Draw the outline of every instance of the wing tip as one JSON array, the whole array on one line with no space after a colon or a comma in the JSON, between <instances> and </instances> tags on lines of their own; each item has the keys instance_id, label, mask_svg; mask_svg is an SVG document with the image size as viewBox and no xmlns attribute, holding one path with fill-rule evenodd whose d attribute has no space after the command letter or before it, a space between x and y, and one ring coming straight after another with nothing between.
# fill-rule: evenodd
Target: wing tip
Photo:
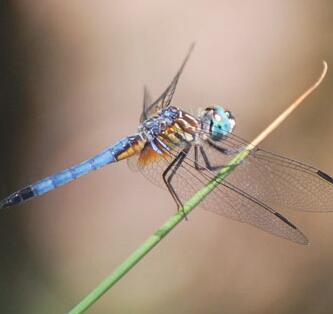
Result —
<instances>
[{"instance_id":1,"label":"wing tip","mask_svg":"<svg viewBox=\"0 0 333 314\"><path fill-rule=\"evenodd\" d=\"M301 236L300 239L297 240L296 243L302 245L306 246L310 244L310 242L306 236L301 232L298 230L299 231Z\"/></svg>"},{"instance_id":2,"label":"wing tip","mask_svg":"<svg viewBox=\"0 0 333 314\"><path fill-rule=\"evenodd\" d=\"M275 216L276 216L291 227L297 232L297 236L294 238L286 238L293 241L298 244L303 245L309 245L310 242L309 241L305 235L293 224L285 217L279 213L277 212L276 211Z\"/></svg>"},{"instance_id":3,"label":"wing tip","mask_svg":"<svg viewBox=\"0 0 333 314\"><path fill-rule=\"evenodd\" d=\"M189 49L189 53L191 53L194 49L196 45L196 43L194 40L190 45Z\"/></svg>"}]
</instances>

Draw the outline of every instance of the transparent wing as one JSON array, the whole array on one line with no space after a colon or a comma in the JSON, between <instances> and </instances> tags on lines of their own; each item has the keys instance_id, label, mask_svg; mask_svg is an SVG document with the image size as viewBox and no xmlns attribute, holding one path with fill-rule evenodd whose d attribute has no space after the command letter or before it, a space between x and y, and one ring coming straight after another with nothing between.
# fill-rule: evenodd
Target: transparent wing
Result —
<instances>
[{"instance_id":1,"label":"transparent wing","mask_svg":"<svg viewBox=\"0 0 333 314\"><path fill-rule=\"evenodd\" d=\"M148 102L144 100L144 109L142 113L140 118L140 122L142 122L153 115L161 109L165 107L169 106L173 96L180 76L187 62L194 47L194 43L190 47L189 51L184 60L180 68L173 79L170 84L157 100L152 103L148 105Z\"/></svg>"},{"instance_id":2,"label":"transparent wing","mask_svg":"<svg viewBox=\"0 0 333 314\"><path fill-rule=\"evenodd\" d=\"M140 171L139 167L138 166L138 160L140 156L140 154L136 154L126 159L127 164L130 170L134 172L136 172Z\"/></svg>"},{"instance_id":3,"label":"transparent wing","mask_svg":"<svg viewBox=\"0 0 333 314\"><path fill-rule=\"evenodd\" d=\"M162 188L167 189L163 180L162 174L173 160L175 155L179 153L182 149L182 145L177 147L173 146L173 154L166 153L163 155L156 153L148 143L146 145L140 154L135 155L128 159L127 160L128 165L131 170L135 172L139 171L142 174L153 184Z\"/></svg>"},{"instance_id":4,"label":"transparent wing","mask_svg":"<svg viewBox=\"0 0 333 314\"><path fill-rule=\"evenodd\" d=\"M251 177L254 172L258 173L257 188L257 195L265 202L270 200L272 204L280 204L291 209L295 209L307 211L333 211L333 182L332 178L315 168L299 162L259 149L249 156L249 158L238 168L239 172L235 173L234 178L235 182L240 182L242 177L246 174ZM256 195L250 185L254 181L252 177L248 182L248 191Z\"/></svg>"},{"instance_id":5,"label":"transparent wing","mask_svg":"<svg viewBox=\"0 0 333 314\"><path fill-rule=\"evenodd\" d=\"M301 231L300 231L284 217L273 209L238 187L229 182L229 176L211 193L206 197L202 203L202 207L205 209L235 220L253 225L265 231L301 244L306 244L308 241ZM187 178L186 188L184 193L184 182L180 184L176 183L177 192L185 199L187 199L200 189L205 184L213 179L215 175L212 171L208 170L203 162L199 160L199 166L205 170L197 171L194 166L194 158L193 151L187 157L178 174L181 178L181 182L185 178Z\"/></svg>"},{"instance_id":6,"label":"transparent wing","mask_svg":"<svg viewBox=\"0 0 333 314\"><path fill-rule=\"evenodd\" d=\"M162 175L164 171L172 160L171 161L171 157L169 161L167 159L161 158L153 160L151 162L144 164L142 163L140 158L140 154L133 156L127 160L130 169L135 172L139 172L143 175L152 183L162 188L166 188L163 180Z\"/></svg>"},{"instance_id":7,"label":"transparent wing","mask_svg":"<svg viewBox=\"0 0 333 314\"><path fill-rule=\"evenodd\" d=\"M292 224L285 218L274 210L230 183L223 181L215 190L206 197L200 205L205 209L238 221L250 224L275 235L295 242L301 244L306 244L308 239ZM213 179L214 175L211 171L207 170L199 171L194 167L194 154L193 147L185 160L177 171L172 181L172 185L180 198L184 202L192 196L208 182ZM138 169L151 181L159 186L163 186L162 174L173 158L180 152L181 148L176 148L172 146L166 158L157 158L150 162L141 162L141 155L138 160ZM206 166L199 161L201 168Z\"/></svg>"},{"instance_id":8,"label":"transparent wing","mask_svg":"<svg viewBox=\"0 0 333 314\"><path fill-rule=\"evenodd\" d=\"M152 103L152 99L147 87L145 85L144 87L144 91L143 108L142 113L140 117L140 123L141 123L148 118L147 114L148 108Z\"/></svg>"},{"instance_id":9,"label":"transparent wing","mask_svg":"<svg viewBox=\"0 0 333 314\"><path fill-rule=\"evenodd\" d=\"M281 206L292 209L307 211L333 211L333 178L316 168L300 162L260 149L255 149L250 154L228 177L228 181L249 194L274 207ZM235 150L246 147L248 144L231 133L229 137L215 144L220 147L224 147ZM204 143L205 149L212 164L221 164L224 158L220 152L207 143Z\"/></svg>"}]
</instances>

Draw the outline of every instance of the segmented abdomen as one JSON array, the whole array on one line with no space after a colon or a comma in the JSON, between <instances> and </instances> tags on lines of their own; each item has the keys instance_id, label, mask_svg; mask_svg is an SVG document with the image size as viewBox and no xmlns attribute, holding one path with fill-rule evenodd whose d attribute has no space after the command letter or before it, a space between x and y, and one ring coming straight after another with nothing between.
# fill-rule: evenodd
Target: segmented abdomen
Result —
<instances>
[{"instance_id":1,"label":"segmented abdomen","mask_svg":"<svg viewBox=\"0 0 333 314\"><path fill-rule=\"evenodd\" d=\"M8 207L22 202L35 196L39 196L56 188L72 181L94 170L96 170L106 165L131 156L137 152L143 146L141 138L139 135L135 135L124 138L95 156L89 159L55 174L45 178L10 195L0 202L0 208Z\"/></svg>"}]
</instances>

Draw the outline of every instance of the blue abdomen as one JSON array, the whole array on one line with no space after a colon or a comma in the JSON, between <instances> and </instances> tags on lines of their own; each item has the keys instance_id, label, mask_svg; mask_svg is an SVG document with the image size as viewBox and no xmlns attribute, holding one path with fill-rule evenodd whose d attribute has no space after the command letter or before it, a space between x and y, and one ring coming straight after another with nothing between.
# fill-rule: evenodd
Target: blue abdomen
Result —
<instances>
[{"instance_id":1,"label":"blue abdomen","mask_svg":"<svg viewBox=\"0 0 333 314\"><path fill-rule=\"evenodd\" d=\"M35 196L39 196L56 188L72 181L94 170L96 170L106 165L118 161L117 156L131 148L133 144L137 143L141 139L139 135L135 135L124 138L95 156L81 163L49 176L10 195L0 202L0 208L8 207L22 202Z\"/></svg>"},{"instance_id":2,"label":"blue abdomen","mask_svg":"<svg viewBox=\"0 0 333 314\"><path fill-rule=\"evenodd\" d=\"M35 194L39 196L53 189L65 184L82 176L94 170L96 170L110 163L117 161L116 157L118 149L115 148L121 143L119 143L105 150L99 154L79 164L52 175L41 180L32 185L31 187Z\"/></svg>"}]
</instances>

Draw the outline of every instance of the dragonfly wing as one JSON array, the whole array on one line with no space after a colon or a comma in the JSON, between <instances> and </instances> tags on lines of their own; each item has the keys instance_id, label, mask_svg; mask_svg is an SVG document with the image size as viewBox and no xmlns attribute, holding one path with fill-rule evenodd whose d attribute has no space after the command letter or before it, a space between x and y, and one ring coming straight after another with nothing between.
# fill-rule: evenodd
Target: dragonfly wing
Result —
<instances>
[{"instance_id":1,"label":"dragonfly wing","mask_svg":"<svg viewBox=\"0 0 333 314\"><path fill-rule=\"evenodd\" d=\"M307 244L308 240L300 230L283 216L271 208L232 185L229 182L225 181L211 195L209 195L207 200L209 207L206 207L206 209L239 221L250 224L258 228L275 235L292 241L301 244ZM234 217L236 212L238 216ZM220 205L222 202L226 204Z\"/></svg>"},{"instance_id":2,"label":"dragonfly wing","mask_svg":"<svg viewBox=\"0 0 333 314\"><path fill-rule=\"evenodd\" d=\"M260 189L268 183L269 187L264 193L262 197L264 202L271 199L274 204L280 204L289 208L307 211L333 211L333 181L331 177L317 169L313 167L297 161L293 160L260 149L253 152L245 163L243 168L249 168L245 171L252 171L256 169L260 174L257 183L261 185ZM241 166L239 170L243 170Z\"/></svg>"},{"instance_id":3,"label":"dragonfly wing","mask_svg":"<svg viewBox=\"0 0 333 314\"><path fill-rule=\"evenodd\" d=\"M152 103L148 105L146 105L147 101L144 101L144 109L141 115L140 120L141 122L150 117L163 108L169 106L174 94L179 78L187 62L194 47L194 43L190 47L189 51L184 60L180 68L171 82L164 92L163 92L159 98Z\"/></svg>"},{"instance_id":4,"label":"dragonfly wing","mask_svg":"<svg viewBox=\"0 0 333 314\"><path fill-rule=\"evenodd\" d=\"M254 149L246 159L228 176L227 180L249 194L274 207L281 206L292 209L307 211L333 211L333 178L318 169L303 163L260 149ZM217 145L227 147L228 149L246 147L247 143L231 134L230 137L218 142ZM204 148L211 162L217 164L222 162L226 157L220 152L205 143Z\"/></svg>"},{"instance_id":5,"label":"dragonfly wing","mask_svg":"<svg viewBox=\"0 0 333 314\"><path fill-rule=\"evenodd\" d=\"M140 171L139 167L138 166L138 160L140 156L140 154L136 154L126 159L127 164L130 170L134 172L136 172Z\"/></svg>"},{"instance_id":6,"label":"dragonfly wing","mask_svg":"<svg viewBox=\"0 0 333 314\"><path fill-rule=\"evenodd\" d=\"M135 155L127 159L127 163L130 169L135 172L140 172L144 176L152 183L162 188L165 188L165 184L163 180L162 175L165 170L172 160L171 156L167 154L162 155L155 152L148 142L141 153Z\"/></svg>"},{"instance_id":7,"label":"dragonfly wing","mask_svg":"<svg viewBox=\"0 0 333 314\"><path fill-rule=\"evenodd\" d=\"M280 214L241 190L237 188L230 183L224 181L198 205L205 209L226 217L255 226L265 231L300 244L307 244L307 239L296 227ZM207 170L199 171L194 167L194 153L192 149L187 157L175 174L172 181L172 185L180 199L184 202L190 198L214 177L213 173ZM162 174L175 156L179 153L179 149L171 148L169 153L166 158L159 157L162 155L150 156L151 148L147 146L146 156L139 156L138 161L138 168L150 181L159 186L165 186L162 178ZM201 168L206 166L199 161Z\"/></svg>"},{"instance_id":8,"label":"dragonfly wing","mask_svg":"<svg viewBox=\"0 0 333 314\"><path fill-rule=\"evenodd\" d=\"M200 205L205 209L226 217L245 223L252 225L262 230L283 238L287 239L300 244L307 244L308 240L300 230L279 213L254 197L225 180L221 184L204 199ZM173 184L177 192L182 199L186 200L211 180L213 179L214 173L208 170L199 171L194 168L193 164L194 160L194 156L189 156L177 173L178 180ZM205 165L200 162L200 166L205 167Z\"/></svg>"},{"instance_id":9,"label":"dragonfly wing","mask_svg":"<svg viewBox=\"0 0 333 314\"><path fill-rule=\"evenodd\" d=\"M147 87L145 85L144 87L144 94L143 105L143 109L142 113L140 117L140 123L141 123L148 118L147 114L148 108L152 103L152 99L149 91Z\"/></svg>"},{"instance_id":10,"label":"dragonfly wing","mask_svg":"<svg viewBox=\"0 0 333 314\"><path fill-rule=\"evenodd\" d=\"M169 165L173 160L183 149L185 144L181 143L175 144L170 141L166 141L163 137L157 137L158 141L163 142L165 147L159 146L160 151L164 154L157 153L148 141L140 153L133 156L127 160L128 165L131 170L136 172L138 171L144 175L150 182L162 188L166 188L164 180L162 175ZM170 151L166 151L166 147L168 147Z\"/></svg>"}]
</instances>

